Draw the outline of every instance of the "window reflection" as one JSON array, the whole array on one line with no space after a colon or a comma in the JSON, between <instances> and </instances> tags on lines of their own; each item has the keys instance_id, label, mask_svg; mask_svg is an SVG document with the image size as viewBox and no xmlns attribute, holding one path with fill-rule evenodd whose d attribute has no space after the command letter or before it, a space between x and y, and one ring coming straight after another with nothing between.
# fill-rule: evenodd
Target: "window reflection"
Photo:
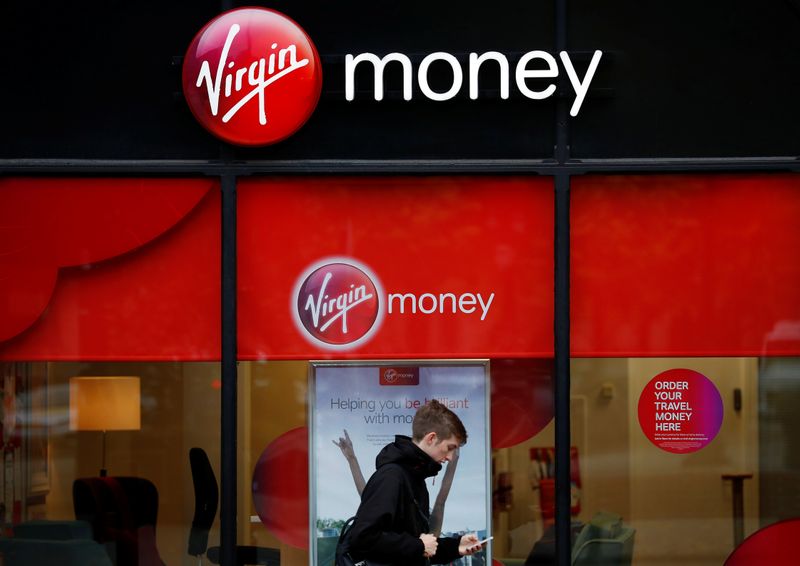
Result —
<instances>
[{"instance_id":1,"label":"window reflection","mask_svg":"<svg viewBox=\"0 0 800 566\"><path fill-rule=\"evenodd\" d=\"M4 466L0 478L2 489L3 535L0 543L7 564L96 564L115 566L146 564L181 564L187 556L187 540L195 499L189 469L189 448L202 445L219 462L219 365L212 363L178 363L52 362L18 363L4 362L2 368ZM91 383L90 391L82 386Z\"/></svg>"},{"instance_id":2,"label":"window reflection","mask_svg":"<svg viewBox=\"0 0 800 566\"><path fill-rule=\"evenodd\" d=\"M579 449L582 486L582 508L574 518L582 524L578 538L587 524L595 531L606 527L609 548L601 551L601 542L588 555L604 564L616 564L623 549L628 527L633 530L632 563L638 565L686 563L697 564L721 564L744 538L776 520L798 517L797 466L800 450L796 443L797 420L789 406L798 401L797 358L611 358L607 359L575 359L572 363L572 441ZM719 434L705 446L691 453L673 453L655 446L642 431L637 411L640 397L651 378L672 368L690 368L709 378L720 392L724 413ZM589 552L579 537L573 547L573 558L580 563L578 554ZM607 527L614 516L622 520L616 529ZM577 403L585 406L586 412L574 412Z\"/></svg>"}]
</instances>

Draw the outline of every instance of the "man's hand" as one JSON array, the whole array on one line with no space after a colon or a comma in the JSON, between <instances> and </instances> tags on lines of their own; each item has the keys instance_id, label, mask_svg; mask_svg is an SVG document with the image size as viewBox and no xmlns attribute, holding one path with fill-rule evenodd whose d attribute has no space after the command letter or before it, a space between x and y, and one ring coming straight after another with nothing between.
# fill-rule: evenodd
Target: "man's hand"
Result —
<instances>
[{"instance_id":1,"label":"man's hand","mask_svg":"<svg viewBox=\"0 0 800 566\"><path fill-rule=\"evenodd\" d=\"M482 546L479 544L479 539L475 533L470 533L472 534L463 535L460 540L459 549L460 556L471 555L481 550Z\"/></svg>"},{"instance_id":2,"label":"man's hand","mask_svg":"<svg viewBox=\"0 0 800 566\"><path fill-rule=\"evenodd\" d=\"M438 543L437 539L434 535L425 533L419 536L423 543L425 547L424 556L429 558L435 555L437 550Z\"/></svg>"}]
</instances>

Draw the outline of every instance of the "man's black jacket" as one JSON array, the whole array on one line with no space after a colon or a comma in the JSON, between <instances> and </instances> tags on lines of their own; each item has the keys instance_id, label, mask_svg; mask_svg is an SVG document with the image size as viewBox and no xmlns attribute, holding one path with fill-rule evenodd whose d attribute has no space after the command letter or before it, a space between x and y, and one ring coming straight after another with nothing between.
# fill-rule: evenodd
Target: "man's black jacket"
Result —
<instances>
[{"instance_id":1,"label":"man's black jacket","mask_svg":"<svg viewBox=\"0 0 800 566\"><path fill-rule=\"evenodd\" d=\"M441 469L441 464L436 462L407 437L398 435L394 441L383 448L376 458L376 471L365 486L351 535L351 554L355 560L368 559L399 566L423 566L429 562L424 556L424 545L418 535L429 532L429 498L425 478L435 476ZM435 564L449 563L459 558L459 538L438 538L438 552L429 561Z\"/></svg>"}]
</instances>

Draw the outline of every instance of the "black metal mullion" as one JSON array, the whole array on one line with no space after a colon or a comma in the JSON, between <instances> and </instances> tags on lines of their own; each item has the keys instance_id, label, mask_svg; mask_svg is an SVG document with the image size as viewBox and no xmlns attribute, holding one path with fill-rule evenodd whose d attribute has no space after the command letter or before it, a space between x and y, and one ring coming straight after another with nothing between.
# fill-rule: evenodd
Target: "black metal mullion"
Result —
<instances>
[{"instance_id":1,"label":"black metal mullion","mask_svg":"<svg viewBox=\"0 0 800 566\"><path fill-rule=\"evenodd\" d=\"M222 312L221 339L222 350L221 355L221 461L220 544L221 548L220 561L221 566L234 566L236 553L237 519L237 341L236 250L236 177L232 175L222 175L221 182L222 216L221 220L222 258L222 278L221 308Z\"/></svg>"},{"instance_id":2,"label":"black metal mullion","mask_svg":"<svg viewBox=\"0 0 800 566\"><path fill-rule=\"evenodd\" d=\"M555 298L554 305L555 377L554 397L555 413L555 521L556 565L568 565L571 561L571 504L570 500L571 484L570 467L571 463L570 454L571 437L570 424L570 299L569 295L570 259L570 227L569 223L570 205L570 177L566 175L555 176Z\"/></svg>"},{"instance_id":3,"label":"black metal mullion","mask_svg":"<svg viewBox=\"0 0 800 566\"><path fill-rule=\"evenodd\" d=\"M555 218L554 251L555 255L554 270L554 363L555 449L555 556L557 566L571 565L571 513L570 444L570 298L569 294L570 254L570 170L561 170L554 177ZM570 161L570 135L567 102L562 96L556 103L556 135L555 160L562 167ZM555 34L556 52L567 51L567 0L556 0L555 13ZM559 78L559 92L565 92L565 80L563 76Z\"/></svg>"}]
</instances>

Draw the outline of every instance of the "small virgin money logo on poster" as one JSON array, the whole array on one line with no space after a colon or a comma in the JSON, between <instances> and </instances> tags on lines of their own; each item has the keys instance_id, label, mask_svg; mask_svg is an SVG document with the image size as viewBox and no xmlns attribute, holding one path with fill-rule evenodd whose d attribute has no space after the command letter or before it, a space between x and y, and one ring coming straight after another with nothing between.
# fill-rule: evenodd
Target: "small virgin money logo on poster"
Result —
<instances>
[{"instance_id":1,"label":"small virgin money logo on poster","mask_svg":"<svg viewBox=\"0 0 800 566\"><path fill-rule=\"evenodd\" d=\"M335 259L313 266L297 280L292 309L298 329L315 344L331 349L349 349L367 341L379 327L383 315L382 290L377 278L367 267L348 259Z\"/></svg>"},{"instance_id":2,"label":"small virgin money logo on poster","mask_svg":"<svg viewBox=\"0 0 800 566\"><path fill-rule=\"evenodd\" d=\"M383 386L414 386L419 385L419 368L415 367L382 367L378 370L380 371L379 384Z\"/></svg>"},{"instance_id":3,"label":"small virgin money logo on poster","mask_svg":"<svg viewBox=\"0 0 800 566\"><path fill-rule=\"evenodd\" d=\"M283 14L269 9L250 7L225 12L207 24L193 39L184 58L182 77L184 95L193 114L202 126L222 140L242 146L257 146L273 144L294 134L310 117L318 102L322 84L321 62L312 41L300 26Z\"/></svg>"}]
</instances>

